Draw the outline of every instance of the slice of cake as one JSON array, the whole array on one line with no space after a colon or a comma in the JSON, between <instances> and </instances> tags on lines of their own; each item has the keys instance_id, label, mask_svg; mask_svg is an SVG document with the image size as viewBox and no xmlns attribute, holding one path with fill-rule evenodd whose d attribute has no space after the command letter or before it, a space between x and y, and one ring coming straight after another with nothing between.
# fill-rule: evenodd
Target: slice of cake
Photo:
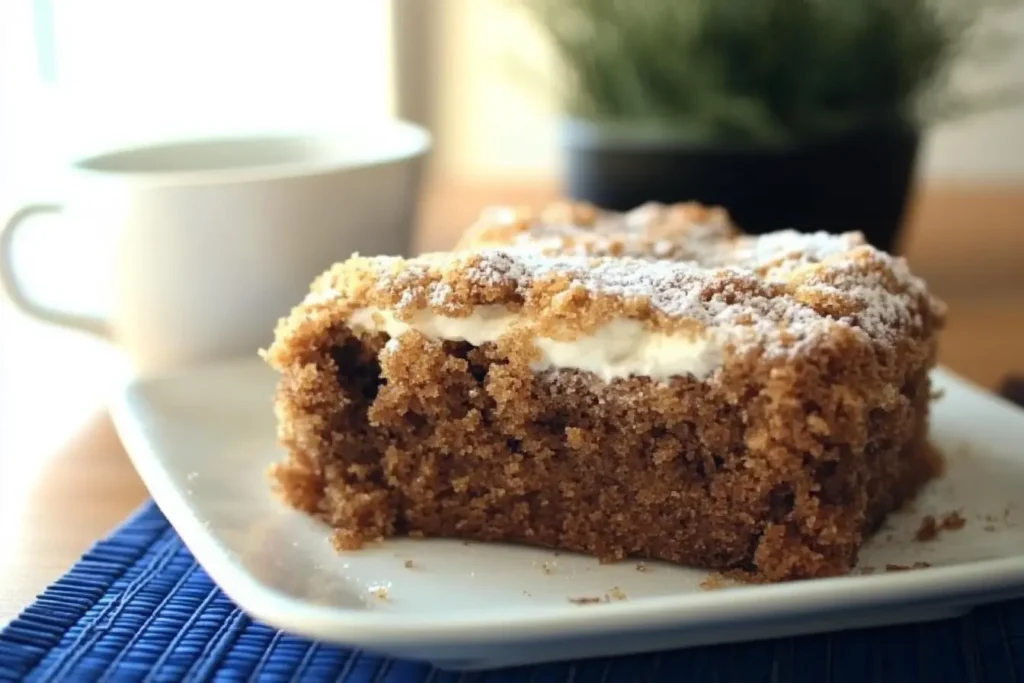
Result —
<instances>
[{"instance_id":1,"label":"slice of cake","mask_svg":"<svg viewBox=\"0 0 1024 683\"><path fill-rule=\"evenodd\" d=\"M275 406L286 459L272 470L275 482L287 503L327 520L344 550L391 535L420 535L521 543L592 554L603 560L652 558L774 581L839 574L852 568L865 536L936 473L938 464L926 445L929 382L943 310L901 261L865 245L860 236L784 233L737 241L724 233L704 262L547 255L526 249L472 251L415 258L351 258L316 279L307 298L280 324L265 359L282 373Z\"/></svg>"},{"instance_id":2,"label":"slice of cake","mask_svg":"<svg viewBox=\"0 0 1024 683\"><path fill-rule=\"evenodd\" d=\"M466 230L457 246L459 250L506 248L526 249L552 255L629 256L677 260L698 258L709 249L727 247L731 239L740 237L727 212L720 207L707 207L694 202L669 205L651 202L624 213L600 209L586 202L558 201L538 211L517 207L494 206L483 210L477 221Z\"/></svg>"}]
</instances>

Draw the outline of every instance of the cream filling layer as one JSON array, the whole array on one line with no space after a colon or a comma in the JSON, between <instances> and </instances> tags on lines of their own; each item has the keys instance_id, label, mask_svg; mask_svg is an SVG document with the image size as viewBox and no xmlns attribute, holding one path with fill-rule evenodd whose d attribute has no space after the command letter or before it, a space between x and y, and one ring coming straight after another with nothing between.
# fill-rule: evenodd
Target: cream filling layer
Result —
<instances>
[{"instance_id":1,"label":"cream filling layer","mask_svg":"<svg viewBox=\"0 0 1024 683\"><path fill-rule=\"evenodd\" d=\"M537 336L532 337L540 355L532 364L533 370L569 369L593 373L605 381L634 376L643 376L662 381L672 377L690 375L703 380L723 362L723 348L711 336L685 337L647 330L636 320L616 319L598 328L590 334L566 341ZM476 346L497 341L503 336L519 328L531 325L529 320L500 306L477 306L471 315L464 317L447 317L428 311L419 311L408 321L399 320L390 311L372 308L358 309L349 316L348 324L353 330L383 332L395 339L412 329L431 339L449 341L464 341Z\"/></svg>"}]
</instances>

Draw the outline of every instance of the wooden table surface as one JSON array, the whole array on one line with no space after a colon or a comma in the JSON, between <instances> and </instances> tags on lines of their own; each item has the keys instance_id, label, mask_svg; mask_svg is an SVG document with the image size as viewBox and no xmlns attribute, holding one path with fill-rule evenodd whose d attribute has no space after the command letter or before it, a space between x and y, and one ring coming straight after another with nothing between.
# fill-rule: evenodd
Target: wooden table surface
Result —
<instances>
[{"instance_id":1,"label":"wooden table surface","mask_svg":"<svg viewBox=\"0 0 1024 683\"><path fill-rule=\"evenodd\" d=\"M10 620L49 583L61 575L94 542L114 527L146 499L146 491L130 464L103 408L110 370L117 362L116 351L90 338L28 321L0 300L0 553L0 625ZM951 305L950 321L942 343L941 362L983 386L994 387L1007 372L1024 368L1024 188L976 189L931 188L921 193L911 217L907 253L912 264ZM425 250L444 249L485 202L535 204L556 195L553 184L473 183L437 184L425 194L417 247Z\"/></svg>"}]
</instances>

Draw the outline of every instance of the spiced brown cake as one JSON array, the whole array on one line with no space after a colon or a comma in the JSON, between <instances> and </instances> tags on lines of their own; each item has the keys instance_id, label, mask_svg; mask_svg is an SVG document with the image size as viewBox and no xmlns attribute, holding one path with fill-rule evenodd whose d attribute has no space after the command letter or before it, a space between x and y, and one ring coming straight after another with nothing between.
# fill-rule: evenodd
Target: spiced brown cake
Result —
<instances>
[{"instance_id":1,"label":"spiced brown cake","mask_svg":"<svg viewBox=\"0 0 1024 683\"><path fill-rule=\"evenodd\" d=\"M555 255L524 249L487 249L407 259L353 257L316 279L307 298L279 325L265 359L282 373L275 406L280 440L289 453L272 474L286 502L330 522L342 549L398 534L515 542L592 554L602 559L653 558L772 581L832 575L850 570L866 535L935 473L939 465L926 445L929 381L944 310L901 260L866 245L860 235L779 233L740 240L724 231L683 261Z\"/></svg>"}]
</instances>

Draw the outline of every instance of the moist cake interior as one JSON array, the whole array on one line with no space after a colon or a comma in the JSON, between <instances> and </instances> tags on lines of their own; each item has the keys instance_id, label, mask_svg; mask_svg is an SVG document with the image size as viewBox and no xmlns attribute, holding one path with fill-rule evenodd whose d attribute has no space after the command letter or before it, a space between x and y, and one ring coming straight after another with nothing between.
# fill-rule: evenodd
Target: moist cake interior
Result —
<instances>
[{"instance_id":1,"label":"moist cake interior","mask_svg":"<svg viewBox=\"0 0 1024 683\"><path fill-rule=\"evenodd\" d=\"M339 328L314 362L318 370L285 376L278 399L317 424L293 422L285 437L296 456L275 469L275 477L294 506L323 515L336 529L340 548L356 549L365 541L395 535L423 535L520 542L593 554L602 559L651 558L741 573L747 578L766 581L837 574L850 569L863 536L938 470L925 439L929 383L923 366L905 376L899 396L869 410L866 424L846 414L831 386L857 382L857 357L840 368L805 368L766 393L764 367L732 367L718 388L680 377L665 385L640 377L605 384L584 373L558 371L535 377L488 345L433 341L411 333L390 341L384 333L358 336ZM752 440L746 424L764 421L765 439ZM806 420L810 405L828 424ZM863 444L863 457L853 457L850 444Z\"/></svg>"}]
</instances>

